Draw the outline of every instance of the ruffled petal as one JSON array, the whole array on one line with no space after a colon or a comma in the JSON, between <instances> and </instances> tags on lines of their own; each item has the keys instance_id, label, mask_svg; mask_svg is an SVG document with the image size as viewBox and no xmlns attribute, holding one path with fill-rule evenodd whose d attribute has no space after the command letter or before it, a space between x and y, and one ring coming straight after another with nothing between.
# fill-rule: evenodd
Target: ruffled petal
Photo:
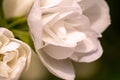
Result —
<instances>
[{"instance_id":1,"label":"ruffled petal","mask_svg":"<svg viewBox=\"0 0 120 80\"><path fill-rule=\"evenodd\" d=\"M8 39L10 38L14 38L14 36L12 32L5 28L1 28L0 26L0 47L2 47L8 44L10 40Z\"/></svg>"},{"instance_id":2,"label":"ruffled petal","mask_svg":"<svg viewBox=\"0 0 120 80\"><path fill-rule=\"evenodd\" d=\"M96 40L95 40L91 38L87 37L87 38L80 42L78 44L76 47L75 53L76 52L83 53L87 53L95 51L97 48L97 44Z\"/></svg>"},{"instance_id":3,"label":"ruffled petal","mask_svg":"<svg viewBox=\"0 0 120 80\"><path fill-rule=\"evenodd\" d=\"M43 46L42 39L42 35L43 27L41 23L41 14L40 7L39 2L40 4L39 0L35 0L35 1L29 15L28 16L28 21L27 19L29 27L32 38L35 45L36 50L37 49L39 49ZM39 32L39 33L38 34L38 32Z\"/></svg>"},{"instance_id":4,"label":"ruffled petal","mask_svg":"<svg viewBox=\"0 0 120 80\"><path fill-rule=\"evenodd\" d=\"M27 61L26 59L26 64L25 69L27 70L29 67L31 60L32 51L30 47L25 43L19 40L15 39L10 39L15 42L20 43L20 47L23 47L19 49L19 53L22 53L18 55L20 55L26 57Z\"/></svg>"},{"instance_id":5,"label":"ruffled petal","mask_svg":"<svg viewBox=\"0 0 120 80\"><path fill-rule=\"evenodd\" d=\"M109 8L106 2L104 1L106 0L96 0L92 1L88 0L83 0L82 2L81 0L80 6L84 6L82 7L83 9L83 14L87 16L90 20L91 24L91 28L96 31L96 32L101 33L107 28L110 23L110 19Z\"/></svg>"},{"instance_id":6,"label":"ruffled petal","mask_svg":"<svg viewBox=\"0 0 120 80\"><path fill-rule=\"evenodd\" d=\"M2 62L0 62L0 79L2 80L6 79L9 75L8 75L11 70L9 66L8 68L8 65L6 63Z\"/></svg>"},{"instance_id":7,"label":"ruffled petal","mask_svg":"<svg viewBox=\"0 0 120 80\"><path fill-rule=\"evenodd\" d=\"M49 7L53 7L59 4L62 0L40 0L40 7L48 8Z\"/></svg>"},{"instance_id":8,"label":"ruffled petal","mask_svg":"<svg viewBox=\"0 0 120 80\"><path fill-rule=\"evenodd\" d=\"M49 44L43 48L44 52L46 52L46 54L47 54L51 57L57 59L65 59L69 57L73 54L74 50L74 47L67 47L59 46L55 45Z\"/></svg>"},{"instance_id":9,"label":"ruffled petal","mask_svg":"<svg viewBox=\"0 0 120 80\"><path fill-rule=\"evenodd\" d=\"M24 68L26 65L25 61L26 63L26 58L24 57L22 57L18 59L16 64L14 66L11 71L12 71L9 77L10 80L18 80L19 77L24 69Z\"/></svg>"},{"instance_id":10,"label":"ruffled petal","mask_svg":"<svg viewBox=\"0 0 120 80\"><path fill-rule=\"evenodd\" d=\"M3 53L16 50L16 48L17 50L20 46L21 45L15 42L10 42L9 44L0 49L2 53Z\"/></svg>"},{"instance_id":11,"label":"ruffled petal","mask_svg":"<svg viewBox=\"0 0 120 80\"><path fill-rule=\"evenodd\" d=\"M101 57L101 56L103 52L103 50L99 41L98 40L94 41L96 40L93 40L93 44L90 44L86 45L86 47L83 46L84 47L80 50L82 51L83 50L84 52L84 49L86 53L80 52L81 51L76 51L70 58L75 61L80 62L91 62L96 60ZM88 49L86 48L88 46ZM79 47L79 49L80 49L80 48Z\"/></svg>"},{"instance_id":12,"label":"ruffled petal","mask_svg":"<svg viewBox=\"0 0 120 80\"><path fill-rule=\"evenodd\" d=\"M14 36L12 32L5 28L0 27L0 36L4 34L6 37L10 38L14 38Z\"/></svg>"},{"instance_id":13,"label":"ruffled petal","mask_svg":"<svg viewBox=\"0 0 120 80\"><path fill-rule=\"evenodd\" d=\"M63 60L57 60L50 57L43 52L38 51L39 54L38 54L41 60L47 69L52 73L58 77L59 77L66 80L74 80L75 75L74 71L73 66L70 60L67 59Z\"/></svg>"}]
</instances>

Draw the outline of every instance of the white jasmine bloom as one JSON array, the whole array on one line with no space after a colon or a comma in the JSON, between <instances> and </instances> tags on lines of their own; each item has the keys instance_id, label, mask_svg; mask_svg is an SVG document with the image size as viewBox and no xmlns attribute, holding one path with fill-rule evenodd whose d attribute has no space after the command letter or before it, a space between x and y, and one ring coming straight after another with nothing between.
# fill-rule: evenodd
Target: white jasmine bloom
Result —
<instances>
[{"instance_id":1,"label":"white jasmine bloom","mask_svg":"<svg viewBox=\"0 0 120 80\"><path fill-rule=\"evenodd\" d=\"M29 11L30 10L32 5L34 1L35 0L3 0L3 9L5 17L6 18L8 19L9 18L19 17L27 15Z\"/></svg>"},{"instance_id":2,"label":"white jasmine bloom","mask_svg":"<svg viewBox=\"0 0 120 80\"><path fill-rule=\"evenodd\" d=\"M109 9L105 1L103 0L91 0L93 1L87 0L35 0L34 4L32 8L28 17L28 22L31 34L32 37L35 45L36 51L38 54L41 60L47 69L52 73L57 76L66 80L74 80L75 75L73 66L71 62L72 60L78 62L90 62L94 61L99 58L102 54L103 51L100 43L98 39L101 35L101 34L107 27L110 23L109 13Z\"/></svg>"},{"instance_id":3,"label":"white jasmine bloom","mask_svg":"<svg viewBox=\"0 0 120 80\"><path fill-rule=\"evenodd\" d=\"M19 77L23 71L24 70L28 68L30 62L31 56L31 50L29 46L23 42L19 40L15 39L11 31L8 30L4 28L0 28L0 80L18 80Z\"/></svg>"}]
</instances>

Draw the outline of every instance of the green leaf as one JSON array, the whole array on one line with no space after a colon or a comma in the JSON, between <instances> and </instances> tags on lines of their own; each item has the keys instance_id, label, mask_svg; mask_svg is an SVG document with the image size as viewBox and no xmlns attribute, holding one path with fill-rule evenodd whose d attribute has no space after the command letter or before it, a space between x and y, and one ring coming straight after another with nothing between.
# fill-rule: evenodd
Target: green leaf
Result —
<instances>
[{"instance_id":1,"label":"green leaf","mask_svg":"<svg viewBox=\"0 0 120 80\"><path fill-rule=\"evenodd\" d=\"M0 26L4 27L9 25L7 23L7 22L4 16L2 5L3 0L0 0Z\"/></svg>"},{"instance_id":2,"label":"green leaf","mask_svg":"<svg viewBox=\"0 0 120 80\"><path fill-rule=\"evenodd\" d=\"M25 17L16 17L18 18L13 18L8 20L9 28L8 26L9 29L15 27L13 28L17 27L17 26L22 24L26 25L27 21L27 18Z\"/></svg>"},{"instance_id":3,"label":"green leaf","mask_svg":"<svg viewBox=\"0 0 120 80\"><path fill-rule=\"evenodd\" d=\"M21 40L29 45L33 48L33 43L28 31L21 30L17 29L12 29L11 31L13 32L16 38Z\"/></svg>"}]
</instances>

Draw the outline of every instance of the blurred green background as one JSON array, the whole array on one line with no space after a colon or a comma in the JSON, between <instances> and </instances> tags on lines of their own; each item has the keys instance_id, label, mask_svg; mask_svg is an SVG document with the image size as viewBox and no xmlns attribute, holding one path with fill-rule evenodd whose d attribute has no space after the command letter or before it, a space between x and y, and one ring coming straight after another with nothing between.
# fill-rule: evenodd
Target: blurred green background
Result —
<instances>
[{"instance_id":1,"label":"blurred green background","mask_svg":"<svg viewBox=\"0 0 120 80\"><path fill-rule=\"evenodd\" d=\"M90 63L86 63L74 64L76 67L76 71L77 75L76 80L120 80L120 30L120 11L119 0L107 0L108 4L110 8L111 20L112 20L111 24L107 30L103 33L103 37L100 39L104 50L104 52L101 58L94 62ZM2 7L0 7L0 22L0 26L3 26L8 28L12 30L15 34L16 38L18 38L26 42L32 46L34 46L31 44L32 42L29 35L27 27L27 23L23 20L27 20L24 18L18 18L15 24L14 20L15 19L6 21L3 16L2 9ZM36 71L37 71L41 74L36 75L36 78L32 79L33 78L29 79L30 80L62 80L54 76L45 69L42 64L38 62L40 64L38 64L40 69L38 70L33 70L33 72L24 73L27 75L28 73L31 74L37 74ZM11 29L11 25L15 27L17 22L17 21L22 24L17 26L20 26L16 28L15 29ZM29 76L25 77L27 76L21 75L23 76L19 79L21 80L29 80L26 78L31 77ZM20 34L19 33L19 28L24 31ZM0 2L0 6L2 5L2 0ZM24 34L27 37L23 37ZM22 27L21 26L26 26L24 27L20 28ZM37 65L37 60L36 63ZM22 33L22 37L21 35ZM36 73L33 73L34 72Z\"/></svg>"}]
</instances>

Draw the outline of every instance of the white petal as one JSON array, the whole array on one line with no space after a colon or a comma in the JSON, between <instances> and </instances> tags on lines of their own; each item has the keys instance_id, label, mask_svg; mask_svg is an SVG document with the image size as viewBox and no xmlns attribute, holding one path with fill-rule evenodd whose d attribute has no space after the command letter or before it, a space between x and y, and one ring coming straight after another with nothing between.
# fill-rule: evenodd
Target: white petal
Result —
<instances>
[{"instance_id":1,"label":"white petal","mask_svg":"<svg viewBox=\"0 0 120 80\"><path fill-rule=\"evenodd\" d=\"M35 0L34 4L32 8L28 17L28 23L30 30L33 41L35 45L36 49L40 49L41 48L43 44L42 43L42 33L43 27L41 23L41 13L39 4L39 0ZM39 32L39 33L38 34L38 32Z\"/></svg>"},{"instance_id":2,"label":"white petal","mask_svg":"<svg viewBox=\"0 0 120 80\"><path fill-rule=\"evenodd\" d=\"M59 4L62 0L40 0L40 6L45 8L52 7L53 7Z\"/></svg>"},{"instance_id":3,"label":"white petal","mask_svg":"<svg viewBox=\"0 0 120 80\"><path fill-rule=\"evenodd\" d=\"M19 55L25 56L27 60L26 61L26 65L25 69L27 70L29 66L31 61L31 57L32 51L30 47L28 47L30 46L25 43L19 40L15 39L11 39L11 40L20 44L22 45L19 45L23 48L19 49L20 51L19 50Z\"/></svg>"},{"instance_id":4,"label":"white petal","mask_svg":"<svg viewBox=\"0 0 120 80\"><path fill-rule=\"evenodd\" d=\"M94 1L85 0L87 6L87 3L88 5L90 1L91 5L86 7L88 8L84 10L84 14L90 19L91 24L91 28L96 31L96 32L101 33L107 28L110 23L110 19L109 8L105 1L106 0L94 0ZM93 5L92 3L93 2Z\"/></svg>"},{"instance_id":5,"label":"white petal","mask_svg":"<svg viewBox=\"0 0 120 80\"><path fill-rule=\"evenodd\" d=\"M10 42L9 44L1 48L1 52L4 53L9 51L13 51L17 49L19 49L17 48L21 45L15 42Z\"/></svg>"},{"instance_id":6,"label":"white petal","mask_svg":"<svg viewBox=\"0 0 120 80\"><path fill-rule=\"evenodd\" d=\"M62 11L57 11L59 12L55 13L53 18L49 23L48 25L52 27L52 26L58 22L58 21L63 20L68 17L72 15L70 14L73 14L75 9L74 8L70 9L69 7L65 8L63 6Z\"/></svg>"},{"instance_id":7,"label":"white petal","mask_svg":"<svg viewBox=\"0 0 120 80\"><path fill-rule=\"evenodd\" d=\"M64 21L58 21L55 25L51 27L53 31L54 32L55 32L57 36L63 39L64 38L65 38L67 33L66 30L64 23Z\"/></svg>"},{"instance_id":8,"label":"white petal","mask_svg":"<svg viewBox=\"0 0 120 80\"><path fill-rule=\"evenodd\" d=\"M10 38L14 38L14 36L12 32L5 28L0 27L0 48L2 45L2 47L8 44L10 40L8 39Z\"/></svg>"},{"instance_id":9,"label":"white petal","mask_svg":"<svg viewBox=\"0 0 120 80\"><path fill-rule=\"evenodd\" d=\"M51 31L48 27L47 30L49 29L49 31L48 31L51 36L47 35L49 34L44 33L43 40L45 43L46 44L50 44L60 47L60 45L62 49L62 47L66 48L64 47L68 48L72 48L76 47L77 43L78 42L83 40L84 38L85 40L86 35L84 33L69 29L67 29L68 35L67 33L65 37L65 34L63 37L65 38L61 38L58 34L58 37L56 33L55 35L53 31L52 33L52 29Z\"/></svg>"},{"instance_id":10,"label":"white petal","mask_svg":"<svg viewBox=\"0 0 120 80\"><path fill-rule=\"evenodd\" d=\"M82 9L83 10L85 10L89 8L95 4L96 3L98 3L96 2L101 0L91 0L93 1L87 0L79 0L77 1L79 5Z\"/></svg>"},{"instance_id":11,"label":"white petal","mask_svg":"<svg viewBox=\"0 0 120 80\"><path fill-rule=\"evenodd\" d=\"M75 0L78 2L83 1L81 0Z\"/></svg>"},{"instance_id":12,"label":"white petal","mask_svg":"<svg viewBox=\"0 0 120 80\"><path fill-rule=\"evenodd\" d=\"M45 25L53 19L59 14L57 13L52 13L54 14L50 14L44 15L42 16L42 20L41 20L43 27Z\"/></svg>"},{"instance_id":13,"label":"white petal","mask_svg":"<svg viewBox=\"0 0 120 80\"><path fill-rule=\"evenodd\" d=\"M65 38L62 38L58 35L57 37L56 33L53 37L53 38L46 34L44 34L43 39L43 41L46 43L44 44L48 44L51 48L54 44L55 46L53 47L57 46L55 47L60 48L61 51L62 47L68 49L72 49L73 50L75 46L76 48L77 42L84 40L86 36L84 33L69 29L70 30L67 29L68 34L67 35L65 30L66 37L65 34L63 37ZM49 33L50 35L50 30ZM51 43L51 47L50 45ZM65 50L64 48L63 50Z\"/></svg>"},{"instance_id":14,"label":"white petal","mask_svg":"<svg viewBox=\"0 0 120 80\"><path fill-rule=\"evenodd\" d=\"M11 18L16 17L25 16L29 11L32 5L34 0L4 0L3 3L3 10L6 18Z\"/></svg>"},{"instance_id":15,"label":"white petal","mask_svg":"<svg viewBox=\"0 0 120 80\"><path fill-rule=\"evenodd\" d=\"M79 42L77 46L76 45L76 50L74 51L81 53L88 53L96 50L97 49L96 45L97 43L95 42L97 41L91 38L86 37L86 39L82 40L84 41Z\"/></svg>"},{"instance_id":16,"label":"white petal","mask_svg":"<svg viewBox=\"0 0 120 80\"><path fill-rule=\"evenodd\" d=\"M15 61L18 57L18 55L14 50L13 52L9 52L4 54L5 55L3 59L3 61L8 63L9 62L11 61L14 62L11 60L15 59Z\"/></svg>"},{"instance_id":17,"label":"white petal","mask_svg":"<svg viewBox=\"0 0 120 80\"><path fill-rule=\"evenodd\" d=\"M26 62L26 58L24 57L22 57L18 59L16 63L12 69L12 71L9 78L11 80L17 80L21 74L25 67Z\"/></svg>"},{"instance_id":18,"label":"white petal","mask_svg":"<svg viewBox=\"0 0 120 80\"><path fill-rule=\"evenodd\" d=\"M75 13L73 14L68 17L67 18L66 23L70 25L75 28L77 28L77 30L81 30L82 31L84 29L91 29L89 28L90 24L89 19L85 16L81 14L77 13Z\"/></svg>"},{"instance_id":19,"label":"white petal","mask_svg":"<svg viewBox=\"0 0 120 80\"><path fill-rule=\"evenodd\" d=\"M66 36L66 41L73 43L76 43L81 41L85 39L86 37L86 35L85 34L81 32L76 31L74 32L68 33L67 38Z\"/></svg>"},{"instance_id":20,"label":"white petal","mask_svg":"<svg viewBox=\"0 0 120 80\"><path fill-rule=\"evenodd\" d=\"M4 34L6 36L9 38L14 38L14 37L13 33L9 30L5 28L0 27L0 36Z\"/></svg>"},{"instance_id":21,"label":"white petal","mask_svg":"<svg viewBox=\"0 0 120 80\"><path fill-rule=\"evenodd\" d=\"M47 69L52 73L58 77L59 77L66 80L74 80L75 75L74 70L72 64L70 60L57 60L52 58L48 56L43 52L42 53L39 51L38 50L38 54L41 60Z\"/></svg>"},{"instance_id":22,"label":"white petal","mask_svg":"<svg viewBox=\"0 0 120 80\"><path fill-rule=\"evenodd\" d=\"M10 41L8 37L7 38L4 34L0 36L0 38L1 46L0 47L3 47L7 45L9 42Z\"/></svg>"},{"instance_id":23,"label":"white petal","mask_svg":"<svg viewBox=\"0 0 120 80\"><path fill-rule=\"evenodd\" d=\"M76 15L72 16L70 16L66 22L68 22L65 24L73 27L78 31L80 32L84 32L84 34L91 36L97 37L101 37L101 34L96 33L96 31L94 31L94 30L90 28L90 22L88 17L84 15L79 15L79 17L77 13ZM74 19L75 17L75 21Z\"/></svg>"},{"instance_id":24,"label":"white petal","mask_svg":"<svg viewBox=\"0 0 120 80\"><path fill-rule=\"evenodd\" d=\"M70 6L76 5L76 2L73 0L43 0L39 1L41 2L40 6L41 4L41 7L46 8L50 8L58 6L62 7L60 6L66 6L70 5L68 6L72 5Z\"/></svg>"},{"instance_id":25,"label":"white petal","mask_svg":"<svg viewBox=\"0 0 120 80\"><path fill-rule=\"evenodd\" d=\"M76 11L80 13L81 15L82 11L81 8L79 6L76 1L72 0L66 1L68 0L64 0L60 1L60 3L58 5L49 7L41 7L42 14L44 15L48 14L52 14L60 12L60 16L62 13L66 13L64 14L63 14L64 16L67 12L68 14L70 10L71 11L75 12Z\"/></svg>"},{"instance_id":26,"label":"white petal","mask_svg":"<svg viewBox=\"0 0 120 80\"><path fill-rule=\"evenodd\" d=\"M8 78L10 70L11 70L7 65L6 63L2 62L0 62L0 79L3 78Z\"/></svg>"},{"instance_id":27,"label":"white petal","mask_svg":"<svg viewBox=\"0 0 120 80\"><path fill-rule=\"evenodd\" d=\"M73 54L74 50L74 47L67 47L59 46L55 45L49 44L43 48L44 52L46 52L46 54L47 54L51 57L57 59L65 59L69 57Z\"/></svg>"},{"instance_id":28,"label":"white petal","mask_svg":"<svg viewBox=\"0 0 120 80\"><path fill-rule=\"evenodd\" d=\"M71 58L73 60L79 62L92 62L96 60L101 57L101 56L103 52L101 45L99 41L98 40L96 45L97 49L94 51L93 51L86 53L81 53L77 52L72 55Z\"/></svg>"}]
</instances>

